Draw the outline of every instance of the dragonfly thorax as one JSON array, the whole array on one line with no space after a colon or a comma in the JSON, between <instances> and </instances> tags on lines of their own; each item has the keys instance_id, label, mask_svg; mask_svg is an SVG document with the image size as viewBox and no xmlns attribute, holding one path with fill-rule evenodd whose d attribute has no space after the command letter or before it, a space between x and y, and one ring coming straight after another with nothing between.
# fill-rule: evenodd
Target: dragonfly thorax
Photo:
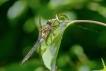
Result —
<instances>
[{"instance_id":1,"label":"dragonfly thorax","mask_svg":"<svg viewBox=\"0 0 106 71\"><path fill-rule=\"evenodd\" d=\"M49 32L50 32L47 25L42 27L41 36L44 38L46 38Z\"/></svg>"}]
</instances>

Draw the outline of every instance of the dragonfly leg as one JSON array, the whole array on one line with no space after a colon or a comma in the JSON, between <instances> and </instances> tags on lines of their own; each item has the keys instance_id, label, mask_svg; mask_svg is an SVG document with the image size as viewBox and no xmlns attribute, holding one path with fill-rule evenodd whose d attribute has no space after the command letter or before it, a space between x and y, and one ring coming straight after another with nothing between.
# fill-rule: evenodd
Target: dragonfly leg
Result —
<instances>
[{"instance_id":1,"label":"dragonfly leg","mask_svg":"<svg viewBox=\"0 0 106 71\"><path fill-rule=\"evenodd\" d=\"M53 34L54 37L55 35L55 34L51 29L51 33Z\"/></svg>"},{"instance_id":2,"label":"dragonfly leg","mask_svg":"<svg viewBox=\"0 0 106 71\"><path fill-rule=\"evenodd\" d=\"M46 39L46 44L49 45L50 45L49 41L48 41L50 36L50 38L50 43L52 40L52 36L49 35L51 34L50 33L54 34L52 35L55 36L55 34L51 29Z\"/></svg>"},{"instance_id":3,"label":"dragonfly leg","mask_svg":"<svg viewBox=\"0 0 106 71\"><path fill-rule=\"evenodd\" d=\"M51 32L49 32L45 40L47 45L51 44L48 42L48 41L50 33Z\"/></svg>"},{"instance_id":4,"label":"dragonfly leg","mask_svg":"<svg viewBox=\"0 0 106 71\"><path fill-rule=\"evenodd\" d=\"M51 26L54 27L59 27L59 25L53 25L55 26Z\"/></svg>"}]
</instances>

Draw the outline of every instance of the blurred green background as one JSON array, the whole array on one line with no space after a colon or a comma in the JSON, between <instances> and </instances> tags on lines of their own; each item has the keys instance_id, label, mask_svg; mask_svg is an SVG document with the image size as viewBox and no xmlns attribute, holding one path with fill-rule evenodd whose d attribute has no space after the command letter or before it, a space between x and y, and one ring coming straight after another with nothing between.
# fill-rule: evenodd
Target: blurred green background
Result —
<instances>
[{"instance_id":1,"label":"blurred green background","mask_svg":"<svg viewBox=\"0 0 106 71\"><path fill-rule=\"evenodd\" d=\"M0 0L0 71L43 71L47 70L43 63L39 57L38 53L35 52L29 60L22 66L21 67L21 62L24 57L30 49L31 49L38 38L38 22L39 12L42 19L42 24L45 24L46 20L50 19L55 18L55 14L63 13L67 14L70 18L72 20L78 19L79 20L93 20L102 22L106 23L106 1L104 0L10 0L12 1L4 0ZM106 63L106 27L90 23L77 23L68 27L64 34L61 44L61 45L57 59L57 70L60 71L86 71L99 70L103 68L103 67L101 59L102 57Z\"/></svg>"}]
</instances>

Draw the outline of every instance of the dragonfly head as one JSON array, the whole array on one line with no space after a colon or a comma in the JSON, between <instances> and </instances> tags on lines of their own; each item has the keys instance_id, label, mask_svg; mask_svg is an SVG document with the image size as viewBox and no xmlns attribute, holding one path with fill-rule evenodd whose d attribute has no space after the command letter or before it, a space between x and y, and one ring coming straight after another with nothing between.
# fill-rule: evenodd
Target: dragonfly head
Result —
<instances>
[{"instance_id":1,"label":"dragonfly head","mask_svg":"<svg viewBox=\"0 0 106 71\"><path fill-rule=\"evenodd\" d=\"M52 23L52 21L51 20L47 20L46 24L51 25Z\"/></svg>"},{"instance_id":2,"label":"dragonfly head","mask_svg":"<svg viewBox=\"0 0 106 71\"><path fill-rule=\"evenodd\" d=\"M51 20L47 20L46 24L51 25L53 25L55 23L56 19L49 19Z\"/></svg>"}]
</instances>

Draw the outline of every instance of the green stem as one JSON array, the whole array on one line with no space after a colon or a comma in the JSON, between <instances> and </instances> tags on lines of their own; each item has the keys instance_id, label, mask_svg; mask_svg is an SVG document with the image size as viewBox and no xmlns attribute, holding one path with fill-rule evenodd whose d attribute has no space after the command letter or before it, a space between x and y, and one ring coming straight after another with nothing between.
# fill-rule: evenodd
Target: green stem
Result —
<instances>
[{"instance_id":1,"label":"green stem","mask_svg":"<svg viewBox=\"0 0 106 71\"><path fill-rule=\"evenodd\" d=\"M105 68L105 64L103 59L101 58L104 69Z\"/></svg>"},{"instance_id":2,"label":"green stem","mask_svg":"<svg viewBox=\"0 0 106 71\"><path fill-rule=\"evenodd\" d=\"M73 21L69 24L76 23L85 22L89 23L100 24L98 25L106 26L106 24L101 22L90 20L75 20Z\"/></svg>"}]
</instances>

